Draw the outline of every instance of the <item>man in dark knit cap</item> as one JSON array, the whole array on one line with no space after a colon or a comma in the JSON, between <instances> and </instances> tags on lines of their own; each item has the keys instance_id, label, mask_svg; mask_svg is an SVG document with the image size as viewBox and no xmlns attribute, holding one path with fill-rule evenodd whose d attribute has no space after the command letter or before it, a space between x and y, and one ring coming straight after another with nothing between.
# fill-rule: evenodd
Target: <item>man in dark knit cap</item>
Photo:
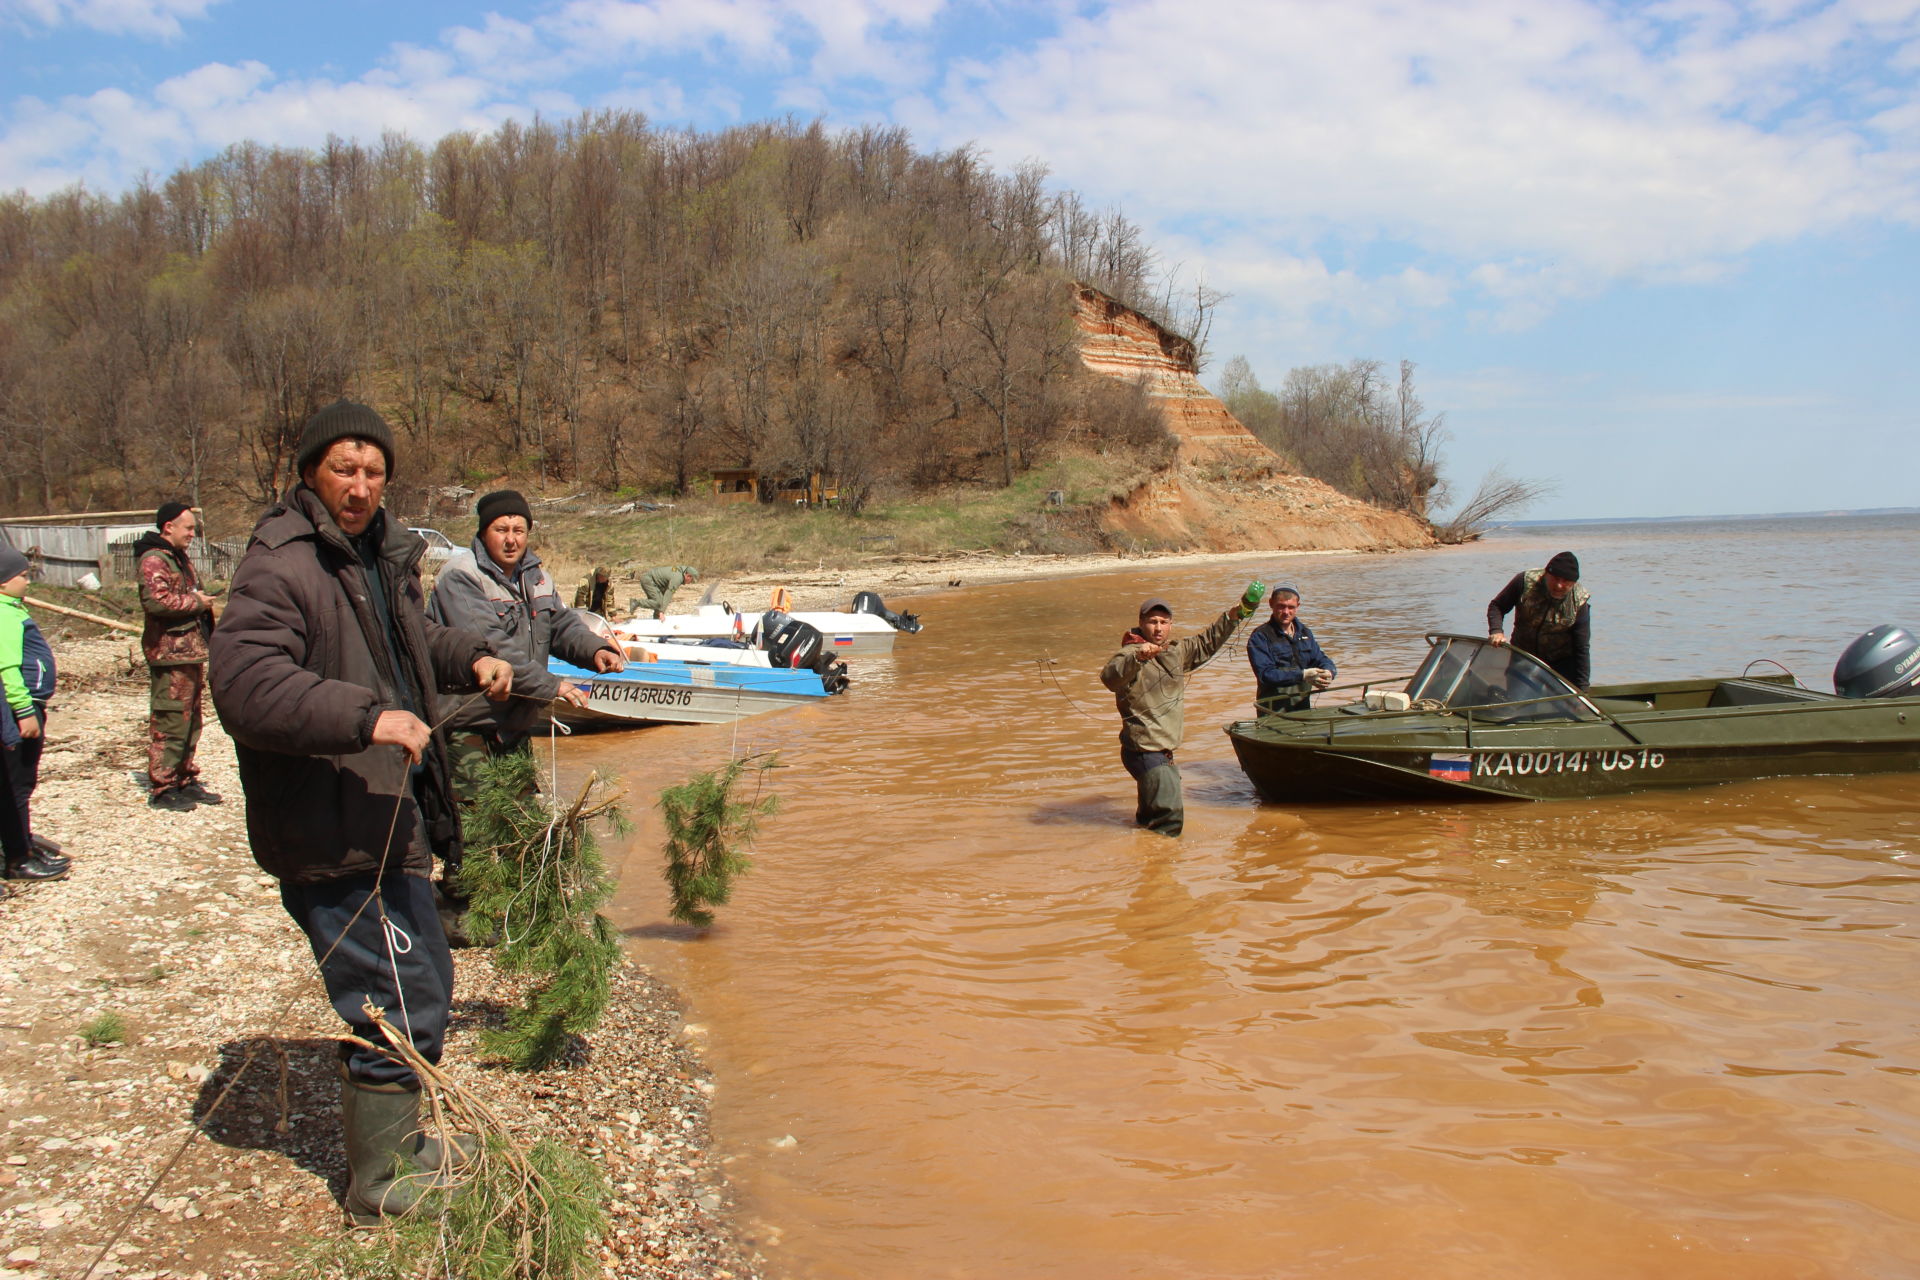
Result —
<instances>
[{"instance_id":1,"label":"man in dark knit cap","mask_svg":"<svg viewBox=\"0 0 1920 1280\"><path fill-rule=\"evenodd\" d=\"M233 580L230 605L212 639L210 671L213 702L235 743L252 850L259 865L279 880L283 906L307 935L335 1010L358 1037L383 1045L363 1006L377 1005L427 1062L440 1061L454 982L451 955L436 912L431 876L435 856L458 859L461 834L442 731L429 727L434 694L459 692L503 700L511 694L512 670L480 635L441 626L425 616L419 566L426 543L381 509L394 464L393 434L374 409L342 400L317 412L307 422L296 453L299 483L261 517ZM341 1042L342 1121L350 1177L344 1207L360 1226L414 1209L466 1159L460 1144L421 1135L419 1081L407 1063L385 1051Z\"/></svg>"},{"instance_id":2,"label":"man in dark knit cap","mask_svg":"<svg viewBox=\"0 0 1920 1280\"><path fill-rule=\"evenodd\" d=\"M1590 594L1579 584L1580 568L1574 553L1565 550L1551 557L1544 569L1528 570L1514 576L1486 608L1490 642L1497 646L1509 643L1541 659L1571 684L1584 690L1590 683ZM1503 629L1506 613L1515 614L1511 638Z\"/></svg>"},{"instance_id":3,"label":"man in dark knit cap","mask_svg":"<svg viewBox=\"0 0 1920 1280\"><path fill-rule=\"evenodd\" d=\"M479 766L489 758L527 750L531 731L547 718L546 700L560 698L584 707L587 695L581 688L548 672L548 657L553 655L588 670L607 672L625 669L625 656L616 643L595 633L577 611L562 604L557 588L529 546L533 515L525 498L515 490L501 490L483 495L476 504L477 530L471 546L448 559L438 573L427 615L438 622L487 637L497 654L513 666L516 698L505 706L443 698L441 706L451 746L455 789L461 801L472 801Z\"/></svg>"},{"instance_id":4,"label":"man in dark knit cap","mask_svg":"<svg viewBox=\"0 0 1920 1280\"><path fill-rule=\"evenodd\" d=\"M147 775L150 807L178 812L191 810L200 804L220 804L223 798L201 785L195 755L203 724L203 696L209 637L212 630L212 597L202 591L188 552L197 532L197 515L184 502L170 501L157 508L154 527L135 543L139 596L145 618L141 645L150 674L150 715Z\"/></svg>"}]
</instances>

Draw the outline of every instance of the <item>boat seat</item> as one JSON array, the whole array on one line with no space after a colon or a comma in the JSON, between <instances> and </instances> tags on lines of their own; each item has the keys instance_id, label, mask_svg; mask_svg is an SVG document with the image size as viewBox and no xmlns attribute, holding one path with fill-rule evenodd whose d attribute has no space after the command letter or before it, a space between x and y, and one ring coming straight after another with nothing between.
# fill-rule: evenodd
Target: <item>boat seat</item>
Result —
<instances>
[{"instance_id":1,"label":"boat seat","mask_svg":"<svg viewBox=\"0 0 1920 1280\"><path fill-rule=\"evenodd\" d=\"M1625 697L1592 697L1588 699L1599 709L1609 712L1630 712L1651 710L1654 704L1650 700Z\"/></svg>"},{"instance_id":2,"label":"boat seat","mask_svg":"<svg viewBox=\"0 0 1920 1280\"><path fill-rule=\"evenodd\" d=\"M1723 680L1716 687L1707 704L1709 708L1747 707L1833 700L1834 696L1796 686L1741 678Z\"/></svg>"}]
</instances>

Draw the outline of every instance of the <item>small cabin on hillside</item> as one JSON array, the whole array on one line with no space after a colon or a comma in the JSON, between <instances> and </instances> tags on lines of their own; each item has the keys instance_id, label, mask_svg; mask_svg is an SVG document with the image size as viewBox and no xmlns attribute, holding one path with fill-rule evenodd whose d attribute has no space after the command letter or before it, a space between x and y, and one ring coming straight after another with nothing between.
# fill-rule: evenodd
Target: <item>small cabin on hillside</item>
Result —
<instances>
[{"instance_id":1,"label":"small cabin on hillside","mask_svg":"<svg viewBox=\"0 0 1920 1280\"><path fill-rule=\"evenodd\" d=\"M805 506L830 505L840 502L837 481L817 471L806 476L777 479L763 478L758 468L728 468L711 471L712 492L716 500L724 502L749 502L758 501L786 503Z\"/></svg>"}]
</instances>

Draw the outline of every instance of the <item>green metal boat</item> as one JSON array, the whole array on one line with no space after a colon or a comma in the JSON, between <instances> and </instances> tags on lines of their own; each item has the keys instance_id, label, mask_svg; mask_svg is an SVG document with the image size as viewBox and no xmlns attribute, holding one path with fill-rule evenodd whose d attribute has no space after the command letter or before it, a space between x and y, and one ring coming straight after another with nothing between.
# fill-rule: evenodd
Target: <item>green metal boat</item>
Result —
<instances>
[{"instance_id":1,"label":"green metal boat","mask_svg":"<svg viewBox=\"0 0 1920 1280\"><path fill-rule=\"evenodd\" d=\"M1434 633L1425 661L1403 688L1362 684L1347 705L1276 713L1226 726L1240 764L1264 800L1293 803L1349 799L1427 801L1590 797L1780 775L1857 774L1920 770L1920 692L1903 672L1897 688L1868 696L1842 696L1802 687L1784 673L1604 685L1580 692L1528 652L1473 636Z\"/></svg>"}]
</instances>

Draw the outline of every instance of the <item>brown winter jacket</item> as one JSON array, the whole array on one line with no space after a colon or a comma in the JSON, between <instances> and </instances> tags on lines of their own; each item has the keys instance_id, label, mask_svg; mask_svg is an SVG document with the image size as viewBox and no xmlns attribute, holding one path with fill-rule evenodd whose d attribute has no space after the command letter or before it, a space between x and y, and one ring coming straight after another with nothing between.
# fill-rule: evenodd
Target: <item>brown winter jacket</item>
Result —
<instances>
[{"instance_id":1,"label":"brown winter jacket","mask_svg":"<svg viewBox=\"0 0 1920 1280\"><path fill-rule=\"evenodd\" d=\"M142 642L143 656L150 667L200 664L207 661L211 614L198 598L198 579L187 556L175 550L156 531L150 531L136 543L139 597L144 615Z\"/></svg>"},{"instance_id":2,"label":"brown winter jacket","mask_svg":"<svg viewBox=\"0 0 1920 1280\"><path fill-rule=\"evenodd\" d=\"M432 851L457 860L460 846L443 734L435 731L415 788L405 753L400 747L370 745L379 713L411 704L425 720L431 692L475 692L474 661L492 650L483 638L426 620L418 566L425 542L381 512L373 527L402 654L390 663L383 629L358 558L313 491L301 484L261 517L232 583L230 601L212 641L209 685L221 721L235 741L252 849L262 869L284 880L308 884L377 870L386 851L388 869L430 875ZM414 838L417 825L426 831L431 852Z\"/></svg>"}]
</instances>

